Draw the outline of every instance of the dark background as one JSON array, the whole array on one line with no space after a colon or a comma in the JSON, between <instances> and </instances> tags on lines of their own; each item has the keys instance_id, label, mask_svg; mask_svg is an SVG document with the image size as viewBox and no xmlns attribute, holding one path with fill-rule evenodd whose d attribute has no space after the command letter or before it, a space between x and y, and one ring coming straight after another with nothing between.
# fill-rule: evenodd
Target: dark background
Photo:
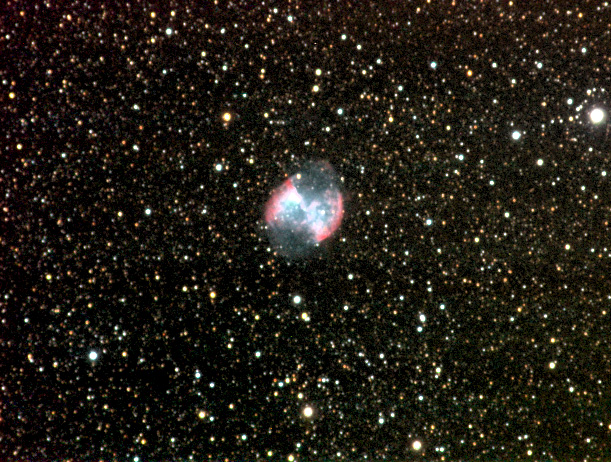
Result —
<instances>
[{"instance_id":1,"label":"dark background","mask_svg":"<svg viewBox=\"0 0 611 462\"><path fill-rule=\"evenodd\" d=\"M112 1L7 2L0 10L0 388L0 458L12 460L328 460L591 460L611 458L611 313L610 162L608 121L593 125L589 111L609 108L611 9L605 2L389 2L132 2L119 7ZM263 222L263 208L273 189L305 161L326 160L338 171L347 204L342 226L320 251L304 261L288 263L270 249Z\"/></svg>"}]
</instances>

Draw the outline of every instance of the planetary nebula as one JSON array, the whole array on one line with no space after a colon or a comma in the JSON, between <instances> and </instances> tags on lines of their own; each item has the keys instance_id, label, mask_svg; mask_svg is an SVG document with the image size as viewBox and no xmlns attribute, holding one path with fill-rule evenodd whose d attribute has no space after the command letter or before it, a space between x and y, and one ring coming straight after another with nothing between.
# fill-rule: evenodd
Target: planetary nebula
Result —
<instances>
[{"instance_id":1,"label":"planetary nebula","mask_svg":"<svg viewBox=\"0 0 611 462\"><path fill-rule=\"evenodd\" d=\"M329 163L319 161L311 163L300 172L290 177L280 186L276 189L266 206L265 219L270 240L280 255L296 258L308 255L318 244L331 236L338 228L341 222L343 214L343 199L338 187L335 172Z\"/></svg>"}]
</instances>

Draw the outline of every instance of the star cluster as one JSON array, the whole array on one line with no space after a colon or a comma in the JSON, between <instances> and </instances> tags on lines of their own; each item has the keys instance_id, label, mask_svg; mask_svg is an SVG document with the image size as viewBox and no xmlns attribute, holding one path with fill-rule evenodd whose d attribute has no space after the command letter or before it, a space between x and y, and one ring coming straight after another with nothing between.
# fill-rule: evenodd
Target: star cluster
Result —
<instances>
[{"instance_id":1,"label":"star cluster","mask_svg":"<svg viewBox=\"0 0 611 462\"><path fill-rule=\"evenodd\" d=\"M291 461L422 460L591 460L611 458L611 327L610 149L611 7L608 2L423 1L405 2L130 2L120 6L105 2L9 1L0 14L0 91L2 127L0 269L0 458L10 460L117 460L135 462L171 460ZM274 189L302 165L313 161L329 162L340 177L345 209L341 228L314 254L302 261L286 261L268 241L263 209Z\"/></svg>"}]
</instances>

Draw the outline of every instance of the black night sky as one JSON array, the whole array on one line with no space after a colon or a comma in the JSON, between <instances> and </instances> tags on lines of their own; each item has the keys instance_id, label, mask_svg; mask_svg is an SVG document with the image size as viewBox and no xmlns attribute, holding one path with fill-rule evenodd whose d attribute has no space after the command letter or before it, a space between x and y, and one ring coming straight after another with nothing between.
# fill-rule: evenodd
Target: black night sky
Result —
<instances>
[{"instance_id":1,"label":"black night sky","mask_svg":"<svg viewBox=\"0 0 611 462\"><path fill-rule=\"evenodd\" d=\"M0 460L207 461L566 461L611 459L611 122L611 4L601 1L222 1L128 2L10 0L0 8L0 352ZM334 169L344 206L342 225L329 237L291 260L278 250L263 215L274 189L312 163Z\"/></svg>"}]
</instances>

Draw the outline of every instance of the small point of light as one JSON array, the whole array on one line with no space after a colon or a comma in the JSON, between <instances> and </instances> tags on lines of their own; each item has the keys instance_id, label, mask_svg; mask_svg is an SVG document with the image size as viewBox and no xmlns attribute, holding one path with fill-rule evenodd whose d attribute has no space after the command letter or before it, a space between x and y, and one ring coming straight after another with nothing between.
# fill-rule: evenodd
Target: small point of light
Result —
<instances>
[{"instance_id":1,"label":"small point of light","mask_svg":"<svg viewBox=\"0 0 611 462\"><path fill-rule=\"evenodd\" d=\"M230 122L232 118L232 117L231 113L227 112L225 113L224 113L222 117L225 122Z\"/></svg>"},{"instance_id":2,"label":"small point of light","mask_svg":"<svg viewBox=\"0 0 611 462\"><path fill-rule=\"evenodd\" d=\"M146 208L148 209L145 209L145 214L147 215L151 215L152 211L150 208Z\"/></svg>"},{"instance_id":3,"label":"small point of light","mask_svg":"<svg viewBox=\"0 0 611 462\"><path fill-rule=\"evenodd\" d=\"M297 304L301 303L302 299L301 300L301 296L297 295L295 295L293 299L293 301L296 305Z\"/></svg>"},{"instance_id":4,"label":"small point of light","mask_svg":"<svg viewBox=\"0 0 611 462\"><path fill-rule=\"evenodd\" d=\"M343 109L341 108L340 108L337 110L337 114L340 115L344 114L343 113Z\"/></svg>"},{"instance_id":5,"label":"small point of light","mask_svg":"<svg viewBox=\"0 0 611 462\"><path fill-rule=\"evenodd\" d=\"M412 447L415 451L419 451L422 447L422 443L418 440L415 440L412 445Z\"/></svg>"},{"instance_id":6,"label":"small point of light","mask_svg":"<svg viewBox=\"0 0 611 462\"><path fill-rule=\"evenodd\" d=\"M210 297L211 299L215 299L216 297L216 292L212 291L210 293Z\"/></svg>"},{"instance_id":7,"label":"small point of light","mask_svg":"<svg viewBox=\"0 0 611 462\"><path fill-rule=\"evenodd\" d=\"M90 351L89 354L89 358L91 361L95 361L98 357L98 353L95 351Z\"/></svg>"},{"instance_id":8,"label":"small point of light","mask_svg":"<svg viewBox=\"0 0 611 462\"><path fill-rule=\"evenodd\" d=\"M552 362L549 363L549 368L551 369L555 369L556 367L556 363L552 361Z\"/></svg>"},{"instance_id":9,"label":"small point of light","mask_svg":"<svg viewBox=\"0 0 611 462\"><path fill-rule=\"evenodd\" d=\"M594 124L598 124L602 122L605 118L605 113L602 109L598 108L594 108L590 113L590 119Z\"/></svg>"},{"instance_id":10,"label":"small point of light","mask_svg":"<svg viewBox=\"0 0 611 462\"><path fill-rule=\"evenodd\" d=\"M521 137L522 136L520 132L516 130L517 131L512 132L512 139L517 140L519 140Z\"/></svg>"},{"instance_id":11,"label":"small point of light","mask_svg":"<svg viewBox=\"0 0 611 462\"><path fill-rule=\"evenodd\" d=\"M537 161L537 165L539 166L543 166L544 164L544 163L543 159L538 159Z\"/></svg>"},{"instance_id":12,"label":"small point of light","mask_svg":"<svg viewBox=\"0 0 611 462\"><path fill-rule=\"evenodd\" d=\"M167 36L169 36L173 34L173 29L171 28L166 28L165 32Z\"/></svg>"},{"instance_id":13,"label":"small point of light","mask_svg":"<svg viewBox=\"0 0 611 462\"><path fill-rule=\"evenodd\" d=\"M425 322L426 320L426 316L424 314L420 314L419 318L421 322Z\"/></svg>"},{"instance_id":14,"label":"small point of light","mask_svg":"<svg viewBox=\"0 0 611 462\"><path fill-rule=\"evenodd\" d=\"M566 244L565 246L565 250L570 250L571 246L570 244Z\"/></svg>"},{"instance_id":15,"label":"small point of light","mask_svg":"<svg viewBox=\"0 0 611 462\"><path fill-rule=\"evenodd\" d=\"M433 61L430 63L430 67L433 69L436 69L437 67L437 62Z\"/></svg>"},{"instance_id":16,"label":"small point of light","mask_svg":"<svg viewBox=\"0 0 611 462\"><path fill-rule=\"evenodd\" d=\"M216 164L215 169L215 170L220 172L221 170L222 172L223 166L223 165L219 163L220 164Z\"/></svg>"},{"instance_id":17,"label":"small point of light","mask_svg":"<svg viewBox=\"0 0 611 462\"><path fill-rule=\"evenodd\" d=\"M320 88L319 87L318 85L314 85L312 89L313 92L318 92Z\"/></svg>"}]
</instances>

